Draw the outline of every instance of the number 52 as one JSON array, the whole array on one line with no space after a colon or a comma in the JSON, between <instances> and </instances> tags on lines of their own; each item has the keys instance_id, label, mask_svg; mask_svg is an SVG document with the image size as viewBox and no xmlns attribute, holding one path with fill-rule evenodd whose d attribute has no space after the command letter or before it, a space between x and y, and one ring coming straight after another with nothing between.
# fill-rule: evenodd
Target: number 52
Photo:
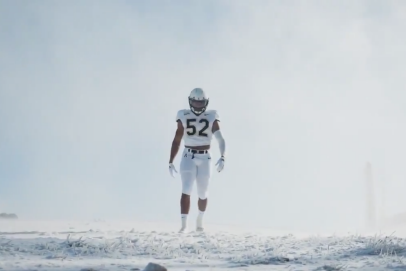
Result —
<instances>
[{"instance_id":1,"label":"number 52","mask_svg":"<svg viewBox=\"0 0 406 271\"><path fill-rule=\"evenodd\" d=\"M190 129L191 129L191 131L187 131L187 134L191 136L196 134L197 130L195 125L193 123L197 122L196 121L196 119L187 119L186 121L187 127L185 128ZM205 124L204 126L198 133L199 136L207 137L208 135L205 131L209 126L209 121L206 119L200 119L199 123L203 123Z\"/></svg>"}]
</instances>

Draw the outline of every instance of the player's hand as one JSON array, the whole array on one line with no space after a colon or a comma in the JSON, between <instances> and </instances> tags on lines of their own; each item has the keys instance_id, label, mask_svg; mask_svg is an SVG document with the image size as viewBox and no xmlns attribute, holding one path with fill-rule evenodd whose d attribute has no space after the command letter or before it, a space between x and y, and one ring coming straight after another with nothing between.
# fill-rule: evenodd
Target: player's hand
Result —
<instances>
[{"instance_id":1,"label":"player's hand","mask_svg":"<svg viewBox=\"0 0 406 271\"><path fill-rule=\"evenodd\" d=\"M217 171L220 172L223 170L224 166L225 158L222 156L215 165L217 166Z\"/></svg>"},{"instance_id":2,"label":"player's hand","mask_svg":"<svg viewBox=\"0 0 406 271\"><path fill-rule=\"evenodd\" d=\"M177 172L177 171L174 165L172 164L174 163L169 163L169 171L172 177L174 177L173 171L174 172L178 173Z\"/></svg>"}]
</instances>

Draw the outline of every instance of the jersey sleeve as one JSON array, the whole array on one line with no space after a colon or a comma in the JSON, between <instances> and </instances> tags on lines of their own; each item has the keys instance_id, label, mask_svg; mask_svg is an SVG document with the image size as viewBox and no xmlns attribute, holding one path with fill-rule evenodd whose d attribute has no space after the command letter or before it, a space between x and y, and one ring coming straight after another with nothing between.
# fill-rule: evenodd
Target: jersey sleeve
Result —
<instances>
[{"instance_id":1,"label":"jersey sleeve","mask_svg":"<svg viewBox=\"0 0 406 271\"><path fill-rule=\"evenodd\" d=\"M218 120L216 121L220 122L220 118L218 113L217 110L214 112L214 121Z\"/></svg>"},{"instance_id":2,"label":"jersey sleeve","mask_svg":"<svg viewBox=\"0 0 406 271\"><path fill-rule=\"evenodd\" d=\"M176 122L177 122L180 120L183 124L184 112L183 110L179 110L177 113L176 118Z\"/></svg>"}]
</instances>

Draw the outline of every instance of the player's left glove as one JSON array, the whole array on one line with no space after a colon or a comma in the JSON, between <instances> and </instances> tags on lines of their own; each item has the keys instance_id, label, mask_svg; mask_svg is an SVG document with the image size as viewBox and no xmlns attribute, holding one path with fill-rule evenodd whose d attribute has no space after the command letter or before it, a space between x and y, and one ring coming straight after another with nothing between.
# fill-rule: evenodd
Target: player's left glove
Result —
<instances>
[{"instance_id":1,"label":"player's left glove","mask_svg":"<svg viewBox=\"0 0 406 271\"><path fill-rule=\"evenodd\" d=\"M172 177L174 177L173 171L174 172L178 173L177 172L177 171L175 167L172 163L169 163L169 171Z\"/></svg>"},{"instance_id":2,"label":"player's left glove","mask_svg":"<svg viewBox=\"0 0 406 271\"><path fill-rule=\"evenodd\" d=\"M224 167L225 158L226 157L222 156L215 165L217 166L217 171L220 172L222 171Z\"/></svg>"}]
</instances>

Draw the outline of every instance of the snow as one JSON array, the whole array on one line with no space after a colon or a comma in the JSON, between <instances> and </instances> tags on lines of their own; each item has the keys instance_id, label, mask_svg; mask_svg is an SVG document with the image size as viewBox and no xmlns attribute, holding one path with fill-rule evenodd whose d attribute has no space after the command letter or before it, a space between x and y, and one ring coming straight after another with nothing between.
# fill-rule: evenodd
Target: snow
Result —
<instances>
[{"instance_id":1,"label":"snow","mask_svg":"<svg viewBox=\"0 0 406 271\"><path fill-rule=\"evenodd\" d=\"M177 233L178 225L155 223L120 221L37 221L7 220L0 222L0 270L14 271L21 270L62 270L66 271L109 270L141 270L150 262L161 264L171 270L247 270L251 271L262 270L311 270L315 271L354 270L406 270L406 262L403 258L406 254L406 240L399 234L350 233L314 235L310 234L271 231L267 229L246 229L233 226L205 225L207 229L204 233L191 232L184 234Z\"/></svg>"}]
</instances>

